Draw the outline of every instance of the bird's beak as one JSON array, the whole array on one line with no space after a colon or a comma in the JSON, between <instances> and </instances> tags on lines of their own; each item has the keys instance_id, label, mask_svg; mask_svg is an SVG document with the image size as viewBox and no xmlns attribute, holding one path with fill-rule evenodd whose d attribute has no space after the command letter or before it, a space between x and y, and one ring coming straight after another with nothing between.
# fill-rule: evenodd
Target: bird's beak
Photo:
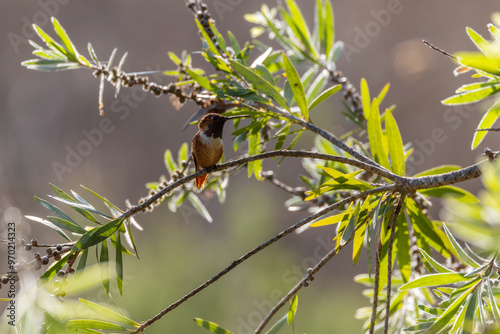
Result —
<instances>
[{"instance_id":1,"label":"bird's beak","mask_svg":"<svg viewBox=\"0 0 500 334\"><path fill-rule=\"evenodd\" d=\"M224 116L224 120L227 121L227 120L240 118L251 117L250 115L239 115L235 116Z\"/></svg>"}]
</instances>

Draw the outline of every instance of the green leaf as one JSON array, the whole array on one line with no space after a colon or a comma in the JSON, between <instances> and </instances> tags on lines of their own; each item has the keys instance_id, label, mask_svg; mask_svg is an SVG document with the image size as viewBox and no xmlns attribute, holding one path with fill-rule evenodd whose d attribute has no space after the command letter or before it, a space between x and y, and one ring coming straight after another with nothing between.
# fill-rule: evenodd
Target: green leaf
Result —
<instances>
[{"instance_id":1,"label":"green leaf","mask_svg":"<svg viewBox=\"0 0 500 334\"><path fill-rule=\"evenodd\" d=\"M398 290L407 290L417 288L421 288L441 286L454 283L465 282L473 280L474 278L465 277L465 273L458 273L450 272L448 273L441 273L433 274L422 276L401 286Z\"/></svg>"},{"instance_id":2,"label":"green leaf","mask_svg":"<svg viewBox=\"0 0 500 334\"><path fill-rule=\"evenodd\" d=\"M208 330L213 333L220 334L231 334L233 333L223 328L217 324L213 322L209 321L199 318L195 318L194 320L199 326Z\"/></svg>"},{"instance_id":3,"label":"green leaf","mask_svg":"<svg viewBox=\"0 0 500 334\"><path fill-rule=\"evenodd\" d=\"M368 134L370 145L371 150L375 161L379 163L384 167L390 169L390 166L388 158L388 154L384 145L384 136L382 132L380 116L379 106L377 98L373 98L372 108L369 115L368 122Z\"/></svg>"},{"instance_id":4,"label":"green leaf","mask_svg":"<svg viewBox=\"0 0 500 334\"><path fill-rule=\"evenodd\" d=\"M35 31L39 36L46 44L49 48L55 52L60 54L64 57L69 58L68 53L62 45L58 43L36 24L33 24L33 28Z\"/></svg>"},{"instance_id":5,"label":"green leaf","mask_svg":"<svg viewBox=\"0 0 500 334\"><path fill-rule=\"evenodd\" d=\"M245 66L234 60L229 60L230 64L234 69L237 72L242 76L253 86L255 90L266 95L275 101L278 105L287 110L289 110L289 107L284 97L280 94L278 90L265 79L259 75L255 73L255 71Z\"/></svg>"},{"instance_id":6,"label":"green leaf","mask_svg":"<svg viewBox=\"0 0 500 334\"><path fill-rule=\"evenodd\" d=\"M71 223L75 226L80 226L66 214L60 209L56 206L49 202L36 196L35 195L35 200L43 206L61 218Z\"/></svg>"},{"instance_id":7,"label":"green leaf","mask_svg":"<svg viewBox=\"0 0 500 334\"><path fill-rule=\"evenodd\" d=\"M183 64L182 63L182 61L175 53L171 52L168 52L167 54L168 56L174 64L179 65Z\"/></svg>"},{"instance_id":8,"label":"green leaf","mask_svg":"<svg viewBox=\"0 0 500 334\"><path fill-rule=\"evenodd\" d=\"M440 186L442 187L433 188L418 190L419 193L430 196L441 198L451 197L463 203L477 203L478 199L474 195L467 191L463 189L453 186Z\"/></svg>"},{"instance_id":9,"label":"green leaf","mask_svg":"<svg viewBox=\"0 0 500 334\"><path fill-rule=\"evenodd\" d=\"M86 266L87 259L88 255L88 249L89 248L85 249L80 253L80 259L78 265L76 269L77 272L81 272Z\"/></svg>"},{"instance_id":10,"label":"green leaf","mask_svg":"<svg viewBox=\"0 0 500 334\"><path fill-rule=\"evenodd\" d=\"M363 111L364 117L368 120L370 113L372 109L371 104L371 99L369 89L367 82L365 78L361 79L360 87L362 102Z\"/></svg>"},{"instance_id":11,"label":"green leaf","mask_svg":"<svg viewBox=\"0 0 500 334\"><path fill-rule=\"evenodd\" d=\"M123 223L123 219L118 218L112 221L107 224L93 229L87 232L82 236L80 238L75 244L72 249L72 250L76 252L95 245L103 241L112 235L115 231L121 227Z\"/></svg>"},{"instance_id":12,"label":"green leaf","mask_svg":"<svg viewBox=\"0 0 500 334\"><path fill-rule=\"evenodd\" d=\"M324 89L327 84L328 78L329 76L328 71L324 70L320 71L320 72L312 82L312 80L317 71L316 66L311 66L309 70L307 70L301 78L302 85L306 91L306 96L308 107L316 97L317 98Z\"/></svg>"},{"instance_id":13,"label":"green leaf","mask_svg":"<svg viewBox=\"0 0 500 334\"><path fill-rule=\"evenodd\" d=\"M422 310L427 313L432 314L430 315L440 316L444 311L443 309L439 308L434 308L428 307L424 305L418 305L418 308Z\"/></svg>"},{"instance_id":14,"label":"green leaf","mask_svg":"<svg viewBox=\"0 0 500 334\"><path fill-rule=\"evenodd\" d=\"M240 53L241 49L239 44L236 38L232 32L230 31L227 32L227 33L233 49L236 55L237 55Z\"/></svg>"},{"instance_id":15,"label":"green leaf","mask_svg":"<svg viewBox=\"0 0 500 334\"><path fill-rule=\"evenodd\" d=\"M216 92L218 89L218 87L212 84L208 78L202 76L191 70L187 68L186 67L185 72L193 79L202 87L211 92Z\"/></svg>"},{"instance_id":16,"label":"green leaf","mask_svg":"<svg viewBox=\"0 0 500 334\"><path fill-rule=\"evenodd\" d=\"M131 219L133 219L133 217L128 219L127 218L125 226L126 228L126 232L130 242L131 243L134 250L135 254L139 260L139 257L135 242L134 237L132 232L131 223Z\"/></svg>"},{"instance_id":17,"label":"green leaf","mask_svg":"<svg viewBox=\"0 0 500 334\"><path fill-rule=\"evenodd\" d=\"M68 221L58 217L48 216L47 219L59 227L74 233L82 234L86 233L86 230L77 225L75 225L72 223Z\"/></svg>"},{"instance_id":18,"label":"green leaf","mask_svg":"<svg viewBox=\"0 0 500 334\"><path fill-rule=\"evenodd\" d=\"M167 149L164 154L164 159L165 165L170 175L173 175L174 173L178 168L173 157L172 153L170 149Z\"/></svg>"},{"instance_id":19,"label":"green leaf","mask_svg":"<svg viewBox=\"0 0 500 334\"><path fill-rule=\"evenodd\" d=\"M68 252L58 261L54 261L50 267L39 277L39 279L43 285L50 281L64 266L72 254L72 252Z\"/></svg>"},{"instance_id":20,"label":"green leaf","mask_svg":"<svg viewBox=\"0 0 500 334\"><path fill-rule=\"evenodd\" d=\"M102 241L102 245L99 260L99 262L104 265L101 268L102 283L104 288L104 289L108 295L110 289L109 270L108 264L109 260L109 256L107 243L106 239Z\"/></svg>"},{"instance_id":21,"label":"green leaf","mask_svg":"<svg viewBox=\"0 0 500 334\"><path fill-rule=\"evenodd\" d=\"M194 194L190 192L188 196L188 199L190 202L201 216L210 223L214 222L210 214L204 205L198 197Z\"/></svg>"},{"instance_id":22,"label":"green leaf","mask_svg":"<svg viewBox=\"0 0 500 334\"><path fill-rule=\"evenodd\" d=\"M304 88L301 81L299 76L294 66L284 52L282 57L285 73L286 71L287 78L296 101L298 105L305 120L308 120L309 116L309 112L307 104L307 100L305 94Z\"/></svg>"},{"instance_id":23,"label":"green leaf","mask_svg":"<svg viewBox=\"0 0 500 334\"><path fill-rule=\"evenodd\" d=\"M438 333L444 328L449 325L453 317L463 304L468 296L475 290L480 282L480 279L477 279L477 284L475 284L467 290L460 295L443 313L425 333L431 334Z\"/></svg>"},{"instance_id":24,"label":"green leaf","mask_svg":"<svg viewBox=\"0 0 500 334\"><path fill-rule=\"evenodd\" d=\"M413 176L415 177L419 177L433 175L441 174L455 171L460 169L461 167L457 165L444 165L436 167L435 167L419 173Z\"/></svg>"},{"instance_id":25,"label":"green leaf","mask_svg":"<svg viewBox=\"0 0 500 334\"><path fill-rule=\"evenodd\" d=\"M113 217L98 210L93 207L94 206L78 203L72 200L68 200L56 196L48 195L50 197L58 201L68 205L72 207L73 208L78 208L92 212L109 219L112 219Z\"/></svg>"},{"instance_id":26,"label":"green leaf","mask_svg":"<svg viewBox=\"0 0 500 334\"><path fill-rule=\"evenodd\" d=\"M466 308L465 315L463 323L464 324L463 331L464 334L471 334L473 333L474 321L474 315L476 311L478 305L479 295L481 291L481 289L477 288L473 292Z\"/></svg>"},{"instance_id":27,"label":"green leaf","mask_svg":"<svg viewBox=\"0 0 500 334\"><path fill-rule=\"evenodd\" d=\"M417 239L418 246L427 250L426 247L431 246L445 257L449 256L449 251L453 251L453 247L444 233L423 214L413 199L407 197L406 206L411 222L417 236L420 236Z\"/></svg>"},{"instance_id":28,"label":"green leaf","mask_svg":"<svg viewBox=\"0 0 500 334\"><path fill-rule=\"evenodd\" d=\"M471 28L467 26L466 31L470 38L481 52L489 58L498 59L498 53L494 51L496 51L494 46L490 44L487 40Z\"/></svg>"},{"instance_id":29,"label":"green leaf","mask_svg":"<svg viewBox=\"0 0 500 334\"><path fill-rule=\"evenodd\" d=\"M397 233L395 241L396 243L396 247L398 266L404 283L409 282L411 275L411 257L410 242L407 222L404 214L402 214L398 217L397 228Z\"/></svg>"},{"instance_id":30,"label":"green leaf","mask_svg":"<svg viewBox=\"0 0 500 334\"><path fill-rule=\"evenodd\" d=\"M338 84L340 85L335 85L322 92L319 96L314 99L309 106L309 110L311 110L329 97L342 89L342 85Z\"/></svg>"},{"instance_id":31,"label":"green leaf","mask_svg":"<svg viewBox=\"0 0 500 334\"><path fill-rule=\"evenodd\" d=\"M123 295L123 269L122 250L121 239L121 235L120 231L117 232L116 245L116 255L115 259L116 261L117 285L120 295Z\"/></svg>"},{"instance_id":32,"label":"green leaf","mask_svg":"<svg viewBox=\"0 0 500 334\"><path fill-rule=\"evenodd\" d=\"M490 59L485 55L479 52L458 52L454 54L457 57L457 61L461 64L465 66L497 76L500 75L499 63L499 59Z\"/></svg>"},{"instance_id":33,"label":"green leaf","mask_svg":"<svg viewBox=\"0 0 500 334\"><path fill-rule=\"evenodd\" d=\"M123 327L109 322L97 320L83 319L77 319L75 320L69 320L67 324L67 328L71 330L76 331L75 333L80 333L80 330L90 329L88 328L107 330L117 330L122 331L127 329Z\"/></svg>"},{"instance_id":34,"label":"green leaf","mask_svg":"<svg viewBox=\"0 0 500 334\"><path fill-rule=\"evenodd\" d=\"M288 315L289 314L286 314L274 324L269 331L266 332L266 334L277 334L283 326L287 323Z\"/></svg>"},{"instance_id":35,"label":"green leaf","mask_svg":"<svg viewBox=\"0 0 500 334\"><path fill-rule=\"evenodd\" d=\"M360 203L358 202L356 206L352 215L351 216L349 221L342 234L340 243L341 247L347 243L354 232L358 221L360 209Z\"/></svg>"},{"instance_id":36,"label":"green leaf","mask_svg":"<svg viewBox=\"0 0 500 334\"><path fill-rule=\"evenodd\" d=\"M491 128L500 116L500 99L495 102L495 104L487 110L487 112L483 116L477 128L480 129L484 129ZM474 149L482 142L486 135L487 135L488 131L475 131L474 136L472 142L471 148Z\"/></svg>"},{"instance_id":37,"label":"green leaf","mask_svg":"<svg viewBox=\"0 0 500 334\"><path fill-rule=\"evenodd\" d=\"M452 96L442 101L443 104L448 105L455 105L466 104L476 102L484 99L490 96L495 94L500 91L500 84L495 86L489 86L481 88L476 90L463 92Z\"/></svg>"},{"instance_id":38,"label":"green leaf","mask_svg":"<svg viewBox=\"0 0 500 334\"><path fill-rule=\"evenodd\" d=\"M367 226L368 228L368 223L364 222L355 232L355 236L353 242L353 256L352 254L353 265L357 265L356 264L359 259L360 254L363 246L365 233Z\"/></svg>"},{"instance_id":39,"label":"green leaf","mask_svg":"<svg viewBox=\"0 0 500 334\"><path fill-rule=\"evenodd\" d=\"M439 273L455 273L452 270L442 265L437 261L435 260L427 253L422 249L419 248L419 250L421 254L428 263Z\"/></svg>"},{"instance_id":40,"label":"green leaf","mask_svg":"<svg viewBox=\"0 0 500 334\"><path fill-rule=\"evenodd\" d=\"M326 0L324 6L324 23L325 45L325 54L330 55L335 38L334 21L334 14L332 4L330 0ZM331 61L335 61L337 59L328 59Z\"/></svg>"},{"instance_id":41,"label":"green leaf","mask_svg":"<svg viewBox=\"0 0 500 334\"><path fill-rule=\"evenodd\" d=\"M289 26L296 36L303 44L313 57L316 57L316 50L312 47L311 42L311 35L301 11L297 4L294 0L285 0L289 9L290 19L286 12L282 11L283 18L285 19Z\"/></svg>"},{"instance_id":42,"label":"green leaf","mask_svg":"<svg viewBox=\"0 0 500 334\"><path fill-rule=\"evenodd\" d=\"M292 300L289 311L288 310L287 317L287 321L290 326L293 321L297 311L298 305L298 295L295 295Z\"/></svg>"},{"instance_id":43,"label":"green leaf","mask_svg":"<svg viewBox=\"0 0 500 334\"><path fill-rule=\"evenodd\" d=\"M78 298L83 305L92 310L97 314L112 321L139 328L140 324L120 314L105 307L84 299Z\"/></svg>"},{"instance_id":44,"label":"green leaf","mask_svg":"<svg viewBox=\"0 0 500 334\"><path fill-rule=\"evenodd\" d=\"M389 152L391 159L392 168L393 172L399 175L404 176L405 172L405 165L403 143L399 129L397 124L390 110L386 108L385 119L386 131L388 139Z\"/></svg>"},{"instance_id":45,"label":"green leaf","mask_svg":"<svg viewBox=\"0 0 500 334\"><path fill-rule=\"evenodd\" d=\"M63 230L53 223L49 221L38 217L26 215L25 218L42 224L54 230L62 236L62 237L71 242L72 241Z\"/></svg>"},{"instance_id":46,"label":"green leaf","mask_svg":"<svg viewBox=\"0 0 500 334\"><path fill-rule=\"evenodd\" d=\"M79 55L70 39L65 30L61 25L58 20L54 17L52 17L51 20L55 31L66 49L68 58L76 62L79 62L78 57Z\"/></svg>"},{"instance_id":47,"label":"green leaf","mask_svg":"<svg viewBox=\"0 0 500 334\"><path fill-rule=\"evenodd\" d=\"M459 260L463 263L475 268L479 267L479 264L470 257L463 249L451 233L447 227L446 224L443 224L443 228L446 234L446 235L451 243L457 254L456 254Z\"/></svg>"},{"instance_id":48,"label":"green leaf","mask_svg":"<svg viewBox=\"0 0 500 334\"><path fill-rule=\"evenodd\" d=\"M72 197L56 186L54 184L50 183L50 185L54 191L58 196L62 198L71 201L75 201ZM95 223L98 223L96 219L86 210L74 207L73 208L74 210L82 215L89 220ZM90 206L90 204L84 200L81 196L74 192L72 192L73 194L77 199L77 200L86 205Z\"/></svg>"},{"instance_id":49,"label":"green leaf","mask_svg":"<svg viewBox=\"0 0 500 334\"><path fill-rule=\"evenodd\" d=\"M249 139L249 147L248 152L249 156L257 154L261 152L261 136L260 127L254 127L251 132ZM248 163L248 177L251 177L253 174L258 180L262 180L261 172L262 170L262 160L256 160Z\"/></svg>"},{"instance_id":50,"label":"green leaf","mask_svg":"<svg viewBox=\"0 0 500 334\"><path fill-rule=\"evenodd\" d=\"M103 201L108 207L112 207L113 208L117 211L123 212L121 210L109 201L109 200L95 192L88 188L82 185L81 187L88 191L89 192ZM109 218L112 218L108 216L106 216Z\"/></svg>"},{"instance_id":51,"label":"green leaf","mask_svg":"<svg viewBox=\"0 0 500 334\"><path fill-rule=\"evenodd\" d=\"M382 89L379 94L378 93L377 99L380 105L382 103L390 87L390 85L388 82Z\"/></svg>"}]
</instances>

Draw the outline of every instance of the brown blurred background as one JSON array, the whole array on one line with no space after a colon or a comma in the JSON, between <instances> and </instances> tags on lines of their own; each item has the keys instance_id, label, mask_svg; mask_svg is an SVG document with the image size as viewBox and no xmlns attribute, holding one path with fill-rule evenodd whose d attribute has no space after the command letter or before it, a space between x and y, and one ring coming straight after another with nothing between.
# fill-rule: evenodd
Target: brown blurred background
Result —
<instances>
[{"instance_id":1,"label":"brown blurred background","mask_svg":"<svg viewBox=\"0 0 500 334\"><path fill-rule=\"evenodd\" d=\"M35 22L52 34L48 16L57 16L82 54L87 56L86 45L90 41L101 59L106 60L113 48L118 48L118 56L129 51L124 69L131 72L155 69L175 69L166 54L200 50L200 43L192 15L185 7L184 1L105 1L53 0L49 1L2 1L0 64L0 234L4 235L7 221L16 221L18 236L48 242L61 241L57 233L24 220L23 215L45 216L49 213L32 199L50 193L49 181L67 191L71 189L87 196L79 184L89 187L123 208L126 198L133 203L146 194L145 184L166 173L162 153L168 148L176 152L182 142L189 141L196 130L193 126L181 132L183 124L197 108L189 104L177 112L165 97L159 99L141 92L123 88L117 100L113 95L113 88L107 84L105 91L105 117L111 120L112 128L71 171L58 175L53 168L55 162L64 164L69 150L75 150L85 137L84 132L98 129L101 119L98 112L98 81L86 69L51 73L30 71L20 66L21 61L32 58L31 49L25 39L33 35L29 23ZM466 76L454 78L452 61L420 43L423 38L450 52L475 49L464 32L467 25L489 38L486 28L492 12L499 9L498 2L454 0L428 1L334 1L336 38L345 42L353 52L342 56L337 65L357 87L362 76L367 79L374 95L389 81L392 85L383 106L397 105L395 114L405 142L414 142L420 152L413 164L413 173L442 164L468 165L475 162L486 146L497 149L495 134L490 134L479 150L469 150L473 132L485 107L477 104L469 108L451 108L441 105L440 101L452 94L458 86L471 80ZM268 183L261 183L240 173L231 179L226 203L221 205L215 200L205 201L215 221L210 225L188 208L174 214L162 206L150 214L136 217L145 230L136 234L141 260L126 257L124 296L115 300L134 320L145 320L217 272L247 251L303 217L305 213L288 213L282 203L289 197ZM319 228L289 237L261 253L154 325L147 333L206 333L190 320L196 316L211 320L239 333L247 333L256 326L277 296L281 297L313 263L315 249L320 251L333 232L331 228ZM352 277L367 270L364 256L354 268L349 248L321 272L312 286L300 292L296 332L319 333L358 332L362 323L354 318L354 310L368 304ZM250 24L243 20L243 14L257 11L264 1L206 0L220 32L231 30L242 43L249 39ZM339 136L353 127L341 117L342 103L333 100L315 111L314 120ZM289 161L277 169L278 176L292 185L300 185L296 178L300 165ZM308 21L312 25L313 1L297 0ZM101 287L97 287L87 298L106 303ZM473 181L462 185L475 193L480 189L480 181ZM225 137L227 157L232 157L230 130ZM5 272L6 253L0 247L0 272ZM312 136L305 136L299 148L311 148ZM207 68L201 56L193 53L194 64ZM124 100L128 95L133 101L128 107ZM432 213L437 219L439 202ZM267 161L264 167L273 168L273 164ZM265 2L275 7L276 0ZM260 209L248 208L247 202ZM169 83L166 76L160 83Z\"/></svg>"}]
</instances>

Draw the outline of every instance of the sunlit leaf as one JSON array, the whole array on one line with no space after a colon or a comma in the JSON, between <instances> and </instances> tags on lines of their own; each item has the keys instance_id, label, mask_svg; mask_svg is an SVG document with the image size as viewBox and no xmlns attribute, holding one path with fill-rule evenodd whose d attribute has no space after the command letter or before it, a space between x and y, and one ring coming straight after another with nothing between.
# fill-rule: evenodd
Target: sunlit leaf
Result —
<instances>
[{"instance_id":1,"label":"sunlit leaf","mask_svg":"<svg viewBox=\"0 0 500 334\"><path fill-rule=\"evenodd\" d=\"M283 54L283 63L284 67L291 90L305 120L308 120L309 115L309 111L305 94L304 88L301 81L299 76L295 68L291 62L288 58L284 52Z\"/></svg>"},{"instance_id":2,"label":"sunlit leaf","mask_svg":"<svg viewBox=\"0 0 500 334\"><path fill-rule=\"evenodd\" d=\"M109 320L123 324L128 325L139 328L140 324L122 315L103 306L97 304L93 302L80 298L79 297L80 302L88 308L95 312L97 314Z\"/></svg>"},{"instance_id":3,"label":"sunlit leaf","mask_svg":"<svg viewBox=\"0 0 500 334\"><path fill-rule=\"evenodd\" d=\"M220 334L231 334L233 333L223 328L217 324L213 322L209 321L199 318L195 318L194 320L197 324L199 326L206 329L211 332L213 333Z\"/></svg>"}]
</instances>

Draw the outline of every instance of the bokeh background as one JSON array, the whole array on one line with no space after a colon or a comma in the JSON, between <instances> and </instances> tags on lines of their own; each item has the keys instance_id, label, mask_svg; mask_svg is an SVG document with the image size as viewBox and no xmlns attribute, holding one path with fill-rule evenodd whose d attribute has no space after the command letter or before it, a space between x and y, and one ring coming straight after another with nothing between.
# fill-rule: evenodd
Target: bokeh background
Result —
<instances>
[{"instance_id":1,"label":"bokeh background","mask_svg":"<svg viewBox=\"0 0 500 334\"><path fill-rule=\"evenodd\" d=\"M49 181L67 191L73 189L82 194L81 183L123 207L127 198L133 203L146 194L145 184L166 173L162 154L168 147L176 152L183 142L189 142L196 130L193 126L182 132L182 126L197 108L188 104L178 111L171 106L168 97L156 98L141 92L123 88L118 100L113 97L114 89L107 84L105 92L105 116L111 120L113 129L70 171L57 175L53 163L65 163L68 152L85 139L84 132L98 129L101 119L98 112L98 81L86 70L46 73L27 70L20 65L21 61L32 58L26 39L34 36L29 24L34 22L51 32L48 16L56 16L69 33L80 52L86 54L86 43L91 41L99 57L105 60L116 46L119 56L129 51L125 71L162 70L175 69L166 52L199 51L200 43L192 15L185 7L184 1L78 0L2 1L0 5L0 162L0 235L4 235L7 222L16 221L18 236L50 243L62 240L52 231L27 221L23 215L46 216L47 212L32 198L50 193ZM464 32L467 25L484 34L492 12L499 9L497 1L468 1L464 0L418 1L401 0L379 1L334 1L336 39L344 41L352 52L342 55L337 65L357 87L362 76L366 78L373 92L378 91L389 81L392 86L384 103L397 105L395 114L405 142L413 142L421 153L411 167L416 172L442 164L468 165L475 162L482 152L469 150L473 133L485 106L475 105L469 108L451 108L441 105L440 101L469 79L452 75L454 66L448 58L424 46L420 40L425 39L450 52L475 49ZM283 204L289 196L270 184L246 178L244 172L231 178L226 204L221 205L214 199L203 199L215 220L210 225L188 207L172 214L165 206L137 217L145 231L135 234L141 259L126 257L125 262L125 291L123 297L115 297L116 303L135 320L144 321L216 273L248 250L304 217L306 213L288 213ZM327 227L291 236L254 257L199 295L183 305L149 329L147 333L206 333L192 322L194 316L209 319L239 333L250 333L277 298L282 296L312 265L316 254L323 254L334 231ZM353 282L353 275L367 271L365 258L353 267L350 251L346 250L327 265L311 286L300 293L296 332L319 333L359 332L362 323L354 318L355 310L368 302L361 294L363 288ZM257 11L263 2L275 7L277 1L206 0L220 32L231 30L241 42L249 40L251 24L243 20L243 14ZM339 136L353 127L342 118L340 101L331 100L316 111L315 121ZM288 161L277 168L277 176L293 185L298 185L299 164ZM313 1L297 0L309 23L313 20ZM99 303L109 303L100 286L86 295ZM3 245L0 249L0 271L5 273L7 257ZM495 134L490 134L482 147L497 148ZM471 181L462 185L475 193L480 189L480 181ZM230 148L230 131L226 130L225 138L227 157L235 157ZM310 148L313 136L306 136L297 148ZM378 21L381 12L396 7L398 12ZM129 107L112 110L112 102L126 107L127 96L133 100ZM204 67L204 60L194 52L194 64ZM437 201L432 211L435 219L440 214ZM165 84L170 78L156 80ZM266 161L265 168L274 167Z\"/></svg>"}]
</instances>

